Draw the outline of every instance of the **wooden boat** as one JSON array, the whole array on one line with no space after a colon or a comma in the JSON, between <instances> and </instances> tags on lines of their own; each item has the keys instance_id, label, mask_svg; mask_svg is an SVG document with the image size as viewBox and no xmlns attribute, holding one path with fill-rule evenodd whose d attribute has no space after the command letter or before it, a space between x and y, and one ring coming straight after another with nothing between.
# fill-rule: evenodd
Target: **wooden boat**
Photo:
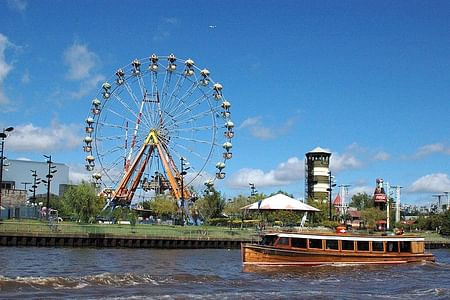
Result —
<instances>
[{"instance_id":1,"label":"wooden boat","mask_svg":"<svg viewBox=\"0 0 450 300\"><path fill-rule=\"evenodd\" d=\"M435 260L433 254L425 252L424 238L410 235L364 235L344 233L280 233L266 233L259 244L241 244L242 259L244 266L254 265L259 266L301 266L343 264L396 264Z\"/></svg>"}]
</instances>

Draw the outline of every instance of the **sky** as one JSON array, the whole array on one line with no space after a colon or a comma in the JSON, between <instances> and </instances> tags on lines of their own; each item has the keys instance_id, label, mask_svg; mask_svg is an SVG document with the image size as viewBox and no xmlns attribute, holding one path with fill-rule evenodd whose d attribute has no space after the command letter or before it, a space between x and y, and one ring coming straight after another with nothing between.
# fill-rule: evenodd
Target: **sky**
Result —
<instances>
[{"instance_id":1,"label":"sky","mask_svg":"<svg viewBox=\"0 0 450 300\"><path fill-rule=\"evenodd\" d=\"M402 187L402 203L428 205L437 200L433 196L450 190L450 3L446 1L117 1L55 1L0 0L0 128L14 126L14 130L5 142L5 155L10 159L23 159L46 161L42 154L51 155L54 161L70 166L70 179L74 184L89 177L84 170L85 154L82 150L85 121L91 107L91 102L106 79L114 75L116 70L137 58L147 57L153 53L194 59L197 65L208 68L216 81L220 81L232 106L235 135L233 142L233 158L227 166L227 175L218 188L229 198L250 193L249 183L254 183L258 191L268 194L280 190L286 191L298 198L304 198L304 154L319 146L331 152L331 169L338 185L349 185L349 196L359 192L373 193L377 178Z\"/></svg>"}]
</instances>

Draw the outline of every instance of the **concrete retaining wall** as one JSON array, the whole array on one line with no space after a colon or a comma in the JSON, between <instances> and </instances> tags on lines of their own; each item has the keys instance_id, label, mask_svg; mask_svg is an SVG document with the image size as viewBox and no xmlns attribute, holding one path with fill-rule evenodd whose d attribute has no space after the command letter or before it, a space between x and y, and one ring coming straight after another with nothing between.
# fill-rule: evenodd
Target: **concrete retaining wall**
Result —
<instances>
[{"instance_id":1,"label":"concrete retaining wall","mask_svg":"<svg viewBox=\"0 0 450 300\"><path fill-rule=\"evenodd\" d=\"M239 249L242 242L251 242L247 240L228 240L206 239L185 239L163 238L158 238L123 236L109 236L102 234L74 235L66 236L57 235L14 234L2 234L0 237L0 246L24 246L47 247L114 247L137 248L191 249L202 249L206 248L229 249Z\"/></svg>"}]
</instances>

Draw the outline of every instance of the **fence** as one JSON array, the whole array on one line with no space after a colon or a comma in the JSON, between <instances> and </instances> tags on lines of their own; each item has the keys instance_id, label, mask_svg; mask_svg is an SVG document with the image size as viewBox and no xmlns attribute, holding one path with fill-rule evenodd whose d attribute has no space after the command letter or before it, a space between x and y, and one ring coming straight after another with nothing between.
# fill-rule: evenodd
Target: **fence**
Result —
<instances>
[{"instance_id":1,"label":"fence","mask_svg":"<svg viewBox=\"0 0 450 300\"><path fill-rule=\"evenodd\" d=\"M18 221L4 221L0 223L0 233L43 234L51 234L64 236L75 235L97 235L99 234L109 236L124 236L145 237L198 239L246 240L250 241L257 240L258 236L255 230L245 229L232 229L223 227L205 226L179 226L157 225L137 225L133 226L125 224L101 224L83 225L75 223L58 223L54 221L49 222L43 221L34 221L30 222Z\"/></svg>"},{"instance_id":2,"label":"fence","mask_svg":"<svg viewBox=\"0 0 450 300\"><path fill-rule=\"evenodd\" d=\"M0 219L37 219L39 216L39 211L38 207L18 206L20 207L9 207L1 209L0 210Z\"/></svg>"}]
</instances>

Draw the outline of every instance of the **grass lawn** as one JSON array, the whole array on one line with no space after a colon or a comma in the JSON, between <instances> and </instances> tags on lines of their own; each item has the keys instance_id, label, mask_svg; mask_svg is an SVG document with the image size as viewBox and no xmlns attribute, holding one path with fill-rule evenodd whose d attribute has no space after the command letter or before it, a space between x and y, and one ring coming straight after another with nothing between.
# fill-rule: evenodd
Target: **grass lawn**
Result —
<instances>
[{"instance_id":1,"label":"grass lawn","mask_svg":"<svg viewBox=\"0 0 450 300\"><path fill-rule=\"evenodd\" d=\"M183 238L206 239L223 239L254 240L257 235L255 229L244 229L213 226L186 226L164 225L145 225L137 224L134 226L127 224L80 224L73 222L64 222L53 224L46 221L32 220L5 220L0 222L0 232L17 233L51 233L64 235L75 234L101 234L121 236L159 237L170 238Z\"/></svg>"}]
</instances>

